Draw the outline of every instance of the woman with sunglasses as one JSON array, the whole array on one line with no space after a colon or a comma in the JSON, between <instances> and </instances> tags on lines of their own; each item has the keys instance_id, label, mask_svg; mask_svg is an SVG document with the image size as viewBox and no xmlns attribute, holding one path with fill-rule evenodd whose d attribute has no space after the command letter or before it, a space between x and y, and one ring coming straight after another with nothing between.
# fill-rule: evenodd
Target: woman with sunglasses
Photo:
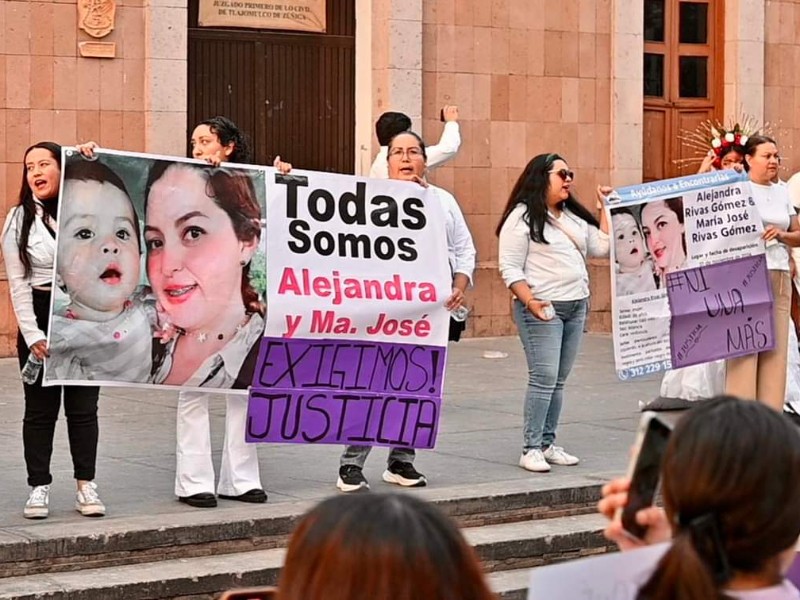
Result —
<instances>
[{"instance_id":1,"label":"woman with sunglasses","mask_svg":"<svg viewBox=\"0 0 800 600\"><path fill-rule=\"evenodd\" d=\"M548 472L551 464L570 466L578 464L579 459L554 444L563 397L563 387L574 363L582 336L588 307L589 287L586 256L607 256L609 249L608 224L603 210L599 221L570 193L574 175L563 158L555 153L537 155L527 165L513 188L496 232L499 237L499 268L504 281L514 295L513 312L528 365L528 381L524 407L524 434L520 467L533 472ZM602 207L602 196L611 192L611 187L597 187L598 209Z\"/></svg>"}]
</instances>

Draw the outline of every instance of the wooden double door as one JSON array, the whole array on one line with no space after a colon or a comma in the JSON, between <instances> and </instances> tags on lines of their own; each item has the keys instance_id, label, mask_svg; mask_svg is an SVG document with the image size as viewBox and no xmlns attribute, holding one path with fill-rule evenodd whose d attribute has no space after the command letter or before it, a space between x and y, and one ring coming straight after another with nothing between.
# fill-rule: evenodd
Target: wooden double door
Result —
<instances>
[{"instance_id":1,"label":"wooden double door","mask_svg":"<svg viewBox=\"0 0 800 600\"><path fill-rule=\"evenodd\" d=\"M698 151L686 146L680 139L681 131L694 131L704 120L721 119L723 70L722 60L724 39L723 0L644 0L644 119L643 142L643 181L650 181L695 173L700 162L685 163L685 159L694 157Z\"/></svg>"},{"instance_id":2,"label":"wooden double door","mask_svg":"<svg viewBox=\"0 0 800 600\"><path fill-rule=\"evenodd\" d=\"M327 0L327 31L323 33L301 33L270 30L198 27L198 1L191 0L189 4L188 45L188 132L200 121L219 114L231 118L252 140L256 164L271 164L276 153L299 168L353 174L355 164L355 0Z\"/></svg>"}]
</instances>

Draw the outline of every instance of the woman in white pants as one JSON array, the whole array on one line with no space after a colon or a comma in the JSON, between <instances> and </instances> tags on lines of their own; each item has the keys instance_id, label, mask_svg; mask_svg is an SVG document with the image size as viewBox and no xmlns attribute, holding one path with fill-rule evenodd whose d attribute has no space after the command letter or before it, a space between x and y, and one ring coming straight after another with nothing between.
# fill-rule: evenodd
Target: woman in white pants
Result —
<instances>
[{"instance_id":1,"label":"woman in white pants","mask_svg":"<svg viewBox=\"0 0 800 600\"><path fill-rule=\"evenodd\" d=\"M213 393L187 391L179 393L177 411L175 493L180 501L194 507L208 508L217 506L217 497L214 492L215 474L213 465L210 432L209 402ZM226 394L225 429L219 481L216 489L219 498L254 503L266 503L267 497L261 483L256 445L244 443L247 414L247 395ZM247 139L231 120L218 116L202 122L194 129L191 140L193 158L204 160L216 165L222 162L251 163L252 157ZM276 158L274 166L283 172L288 172L292 167ZM90 156L96 144L89 142L80 146L82 152Z\"/></svg>"}]
</instances>

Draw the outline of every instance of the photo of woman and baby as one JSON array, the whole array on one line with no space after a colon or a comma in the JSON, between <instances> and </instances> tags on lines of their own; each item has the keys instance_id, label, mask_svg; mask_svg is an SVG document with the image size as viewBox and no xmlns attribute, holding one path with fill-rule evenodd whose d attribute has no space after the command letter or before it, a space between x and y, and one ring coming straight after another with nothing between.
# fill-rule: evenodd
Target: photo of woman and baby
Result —
<instances>
[{"instance_id":1,"label":"photo of woman and baby","mask_svg":"<svg viewBox=\"0 0 800 600\"><path fill-rule=\"evenodd\" d=\"M610 209L614 244L616 297L651 292L664 287L666 274L683 268L687 256L685 236L683 203L681 197L657 200L640 205Z\"/></svg>"},{"instance_id":2,"label":"photo of woman and baby","mask_svg":"<svg viewBox=\"0 0 800 600\"><path fill-rule=\"evenodd\" d=\"M45 365L46 382L102 382L106 384L154 384L192 388L246 389L251 383L264 326L265 272L263 223L265 187L263 171L101 152L92 161L70 151L66 152L58 228L55 290L50 323L50 356Z\"/></svg>"}]
</instances>

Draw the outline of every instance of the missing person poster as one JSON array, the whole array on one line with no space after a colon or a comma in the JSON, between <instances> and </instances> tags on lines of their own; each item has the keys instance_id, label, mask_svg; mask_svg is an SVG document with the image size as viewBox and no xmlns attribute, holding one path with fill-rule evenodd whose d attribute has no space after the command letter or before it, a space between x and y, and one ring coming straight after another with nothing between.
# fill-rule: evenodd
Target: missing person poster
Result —
<instances>
[{"instance_id":1,"label":"missing person poster","mask_svg":"<svg viewBox=\"0 0 800 600\"><path fill-rule=\"evenodd\" d=\"M620 188L607 201L614 242L611 248L612 290L615 364L621 380L674 368L767 350L773 347L772 296L766 264L762 224L751 197L750 185L745 176L731 170L709 173Z\"/></svg>"},{"instance_id":2,"label":"missing person poster","mask_svg":"<svg viewBox=\"0 0 800 600\"><path fill-rule=\"evenodd\" d=\"M216 167L196 161L132 153L98 150L91 161L71 148L63 148L61 189L59 198L57 246L48 339L50 355L44 365L44 385L81 384L112 386L166 386L200 390L217 389L246 391L251 382L264 326L266 281L263 224L265 209L265 174L275 170L227 165Z\"/></svg>"},{"instance_id":3,"label":"missing person poster","mask_svg":"<svg viewBox=\"0 0 800 600\"><path fill-rule=\"evenodd\" d=\"M443 304L452 291L443 208L434 190L414 183L365 179L339 175L294 171L288 176L277 175L268 180L267 247L267 321L249 400L247 442L325 443L430 448L436 443L450 317Z\"/></svg>"}]
</instances>

